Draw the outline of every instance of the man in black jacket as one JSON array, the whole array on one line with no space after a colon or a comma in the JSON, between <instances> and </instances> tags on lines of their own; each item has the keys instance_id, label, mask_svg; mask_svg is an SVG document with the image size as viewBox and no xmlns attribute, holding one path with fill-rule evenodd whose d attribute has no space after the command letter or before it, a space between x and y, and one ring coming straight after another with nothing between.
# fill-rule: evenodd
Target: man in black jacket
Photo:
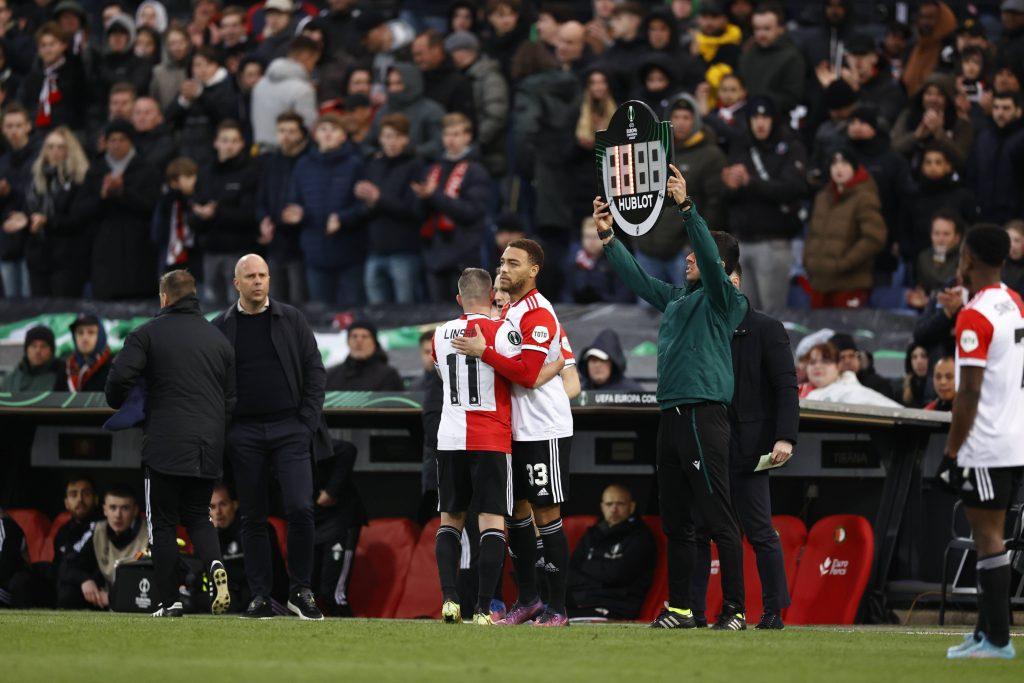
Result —
<instances>
[{"instance_id":1,"label":"man in black jacket","mask_svg":"<svg viewBox=\"0 0 1024 683\"><path fill-rule=\"evenodd\" d=\"M387 355L380 345L376 328L372 323L356 321L347 329L348 356L342 364L331 369L327 375L327 389L333 391L402 391L404 387L401 377L395 368L389 366Z\"/></svg>"},{"instance_id":2,"label":"man in black jacket","mask_svg":"<svg viewBox=\"0 0 1024 683\"><path fill-rule=\"evenodd\" d=\"M783 629L781 611L790 604L781 544L772 524L768 470L754 472L761 457L769 453L773 464L782 465L792 456L798 433L799 403L795 370L788 335L779 321L751 308L733 335L732 348L735 389L729 412L731 429L730 458L730 493L744 534L754 549L764 597L764 609L758 629ZM710 549L706 532L700 530L698 542L698 565L702 569L694 572L692 601L695 613L703 611L710 568ZM740 287L741 269L738 265L730 277L736 287Z\"/></svg>"},{"instance_id":3,"label":"man in black jacket","mask_svg":"<svg viewBox=\"0 0 1024 683\"><path fill-rule=\"evenodd\" d=\"M61 609L78 609L87 607L80 585L60 579L69 575L78 562L77 558L90 541L97 522L102 519L98 505L99 501L92 480L84 475L73 474L66 482L64 502L65 510L71 515L70 519L59 528L53 539L53 559L50 566L50 576L56 606Z\"/></svg>"},{"instance_id":4,"label":"man in black jacket","mask_svg":"<svg viewBox=\"0 0 1024 683\"><path fill-rule=\"evenodd\" d=\"M266 262L256 254L244 255L236 264L234 284L240 299L213 321L235 349L238 401L228 436L229 450L240 502L246 569L253 598L244 616L263 619L274 615L269 598L272 586L271 555L266 527L269 503L269 475L271 470L279 483L288 530L288 565L290 580L287 608L304 620L323 620L311 590L314 540L313 475L311 452L318 459L329 456L331 445L322 413L326 375L313 332L303 315L296 308L269 298L270 274Z\"/></svg>"},{"instance_id":5,"label":"man in black jacket","mask_svg":"<svg viewBox=\"0 0 1024 683\"><path fill-rule=\"evenodd\" d=\"M178 598L178 552L175 529L179 521L186 526L196 552L207 569L216 592L210 607L214 614L224 613L230 604L226 572L223 565L217 535L209 520L209 503L214 482L221 477L226 424L235 404L234 352L220 333L204 319L197 300L195 279L187 271L177 270L165 274L160 280L160 311L155 318L131 333L114 362L105 387L109 406L120 409L140 379L145 379L145 411L143 457L146 477L146 509L160 607L154 615L170 617L182 616L182 605Z\"/></svg>"},{"instance_id":6,"label":"man in black jacket","mask_svg":"<svg viewBox=\"0 0 1024 683\"><path fill-rule=\"evenodd\" d=\"M610 328L601 331L590 345L582 351L582 361L581 381L583 390L620 391L637 392L642 391L642 386L636 381L625 376L626 361L621 342L616 332Z\"/></svg>"},{"instance_id":7,"label":"man in black jacket","mask_svg":"<svg viewBox=\"0 0 1024 683\"><path fill-rule=\"evenodd\" d=\"M417 517L421 524L436 514L438 497L437 440L441 417L443 398L443 384L434 365L433 356L433 343L434 329L422 332L419 341L419 346L421 362L424 372L411 388L415 391L422 392L422 404L423 456L421 478L422 498Z\"/></svg>"}]
</instances>

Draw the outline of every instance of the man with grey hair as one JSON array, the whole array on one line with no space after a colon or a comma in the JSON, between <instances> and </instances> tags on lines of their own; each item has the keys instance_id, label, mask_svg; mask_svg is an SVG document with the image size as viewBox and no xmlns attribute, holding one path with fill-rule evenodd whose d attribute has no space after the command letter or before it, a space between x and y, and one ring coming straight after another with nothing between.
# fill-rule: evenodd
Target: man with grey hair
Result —
<instances>
[{"instance_id":1,"label":"man with grey hair","mask_svg":"<svg viewBox=\"0 0 1024 683\"><path fill-rule=\"evenodd\" d=\"M323 620L311 590L314 546L313 474L311 452L326 458L332 449L322 413L326 374L313 332L302 313L290 305L269 299L270 275L266 261L256 254L248 254L236 262L234 284L240 298L213 321L235 349L238 399L227 436L242 518L242 538L247 578L253 598L244 616L252 618L272 618L272 570L270 541L267 531L270 473L279 481L288 528L289 610L305 620Z\"/></svg>"},{"instance_id":2,"label":"man with grey hair","mask_svg":"<svg viewBox=\"0 0 1024 683\"><path fill-rule=\"evenodd\" d=\"M160 312L128 336L121 352L115 357L104 389L109 406L118 409L144 392L145 412L142 458L144 466L146 514L155 572L156 593L161 605L153 616L180 617L183 611L178 591L180 583L176 526L183 523L210 578L212 613L221 614L230 606L227 576L221 557L217 533L210 523L208 505L215 481L221 478L227 422L236 403L234 353L224 338L201 314L194 277L186 270L172 270L162 277L159 284Z\"/></svg>"}]
</instances>

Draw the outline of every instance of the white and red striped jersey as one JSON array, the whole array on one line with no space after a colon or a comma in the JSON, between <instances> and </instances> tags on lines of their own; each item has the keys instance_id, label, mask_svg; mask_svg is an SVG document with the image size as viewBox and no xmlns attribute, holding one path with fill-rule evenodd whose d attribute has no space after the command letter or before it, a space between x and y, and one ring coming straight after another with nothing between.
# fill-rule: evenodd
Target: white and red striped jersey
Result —
<instances>
[{"instance_id":1,"label":"white and red striped jersey","mask_svg":"<svg viewBox=\"0 0 1024 683\"><path fill-rule=\"evenodd\" d=\"M479 325L486 342L504 357L515 358L520 355L520 335L511 324L502 320L493 320L481 314L468 314L444 324L435 331L433 341L434 362L444 386L441 421L438 432L438 450L489 451L511 453L511 404L510 383L480 359L457 353L450 341L465 334L468 327L472 332L474 325Z\"/></svg>"},{"instance_id":2,"label":"white and red striped jersey","mask_svg":"<svg viewBox=\"0 0 1024 683\"><path fill-rule=\"evenodd\" d=\"M537 389L529 389L516 385L512 386L512 438L516 441L540 441L567 437L573 435L573 424L569 401L560 376L556 377ZM512 324L522 336L522 353L533 352L545 354L545 365L556 361L561 350L568 364L572 352L550 302L534 288L515 304L509 304L503 312L503 318Z\"/></svg>"},{"instance_id":3,"label":"white and red striped jersey","mask_svg":"<svg viewBox=\"0 0 1024 683\"><path fill-rule=\"evenodd\" d=\"M959 389L960 371L963 366L984 367L983 380L977 415L964 443L956 454L959 467L1008 467L1024 465L1024 303L1016 292L1001 284L980 290L958 315L956 327L956 382Z\"/></svg>"}]
</instances>

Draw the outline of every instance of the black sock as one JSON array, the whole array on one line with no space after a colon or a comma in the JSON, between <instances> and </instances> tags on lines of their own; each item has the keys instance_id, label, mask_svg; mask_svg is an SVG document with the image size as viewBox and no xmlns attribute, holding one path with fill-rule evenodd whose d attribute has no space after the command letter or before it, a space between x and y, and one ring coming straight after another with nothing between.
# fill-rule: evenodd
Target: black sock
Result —
<instances>
[{"instance_id":1,"label":"black sock","mask_svg":"<svg viewBox=\"0 0 1024 683\"><path fill-rule=\"evenodd\" d=\"M546 566L549 570L547 575L549 584L548 609L563 615L566 611L565 604L569 558L569 550L561 519L559 518L539 528L544 549L544 555Z\"/></svg>"},{"instance_id":2,"label":"black sock","mask_svg":"<svg viewBox=\"0 0 1024 683\"><path fill-rule=\"evenodd\" d=\"M435 551L444 602L449 601L459 602L457 583L460 562L462 554L461 540L462 536L461 532L453 526L443 525L438 528L435 539Z\"/></svg>"},{"instance_id":3,"label":"black sock","mask_svg":"<svg viewBox=\"0 0 1024 683\"><path fill-rule=\"evenodd\" d=\"M1010 574L1009 555L1006 551L978 559L977 566L978 581L981 592L979 596L979 625L984 613L985 633L989 641L997 647L1003 647L1009 643L1009 606Z\"/></svg>"},{"instance_id":4,"label":"black sock","mask_svg":"<svg viewBox=\"0 0 1024 683\"><path fill-rule=\"evenodd\" d=\"M536 560L534 565L536 569L535 575L536 577L537 595L543 604L547 605L549 601L550 589L548 573L546 569L546 561L544 555L544 551L543 542L540 536L536 536Z\"/></svg>"},{"instance_id":5,"label":"black sock","mask_svg":"<svg viewBox=\"0 0 1024 683\"><path fill-rule=\"evenodd\" d=\"M483 531L480 538L478 564L479 586L476 612L485 614L489 612L491 599L494 594L495 587L500 581L504 555L506 550L506 543L504 531L495 529Z\"/></svg>"},{"instance_id":6,"label":"black sock","mask_svg":"<svg viewBox=\"0 0 1024 683\"><path fill-rule=\"evenodd\" d=\"M518 603L523 604L528 604L537 600L536 573L536 540L531 516L521 520L511 520L508 525L509 545L515 569L518 589Z\"/></svg>"}]
</instances>

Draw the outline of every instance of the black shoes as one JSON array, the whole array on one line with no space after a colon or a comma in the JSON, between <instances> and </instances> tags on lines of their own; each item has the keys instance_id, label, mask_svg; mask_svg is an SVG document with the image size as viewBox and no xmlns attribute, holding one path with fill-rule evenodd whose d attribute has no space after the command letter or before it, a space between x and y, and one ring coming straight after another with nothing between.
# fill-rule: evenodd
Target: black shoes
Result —
<instances>
[{"instance_id":1,"label":"black shoes","mask_svg":"<svg viewBox=\"0 0 1024 683\"><path fill-rule=\"evenodd\" d=\"M163 618L167 617L172 618L178 618L183 616L183 604L179 601L167 607L162 606L151 615L154 617Z\"/></svg>"},{"instance_id":2,"label":"black shoes","mask_svg":"<svg viewBox=\"0 0 1024 683\"><path fill-rule=\"evenodd\" d=\"M697 624L691 610L671 610L665 607L654 621L649 624L649 628L682 629L689 629L696 628Z\"/></svg>"},{"instance_id":3,"label":"black shoes","mask_svg":"<svg viewBox=\"0 0 1024 683\"><path fill-rule=\"evenodd\" d=\"M272 605L269 599L261 596L257 596L253 598L245 612L241 615L243 618L258 619L269 619L274 617L274 613Z\"/></svg>"},{"instance_id":4,"label":"black shoes","mask_svg":"<svg viewBox=\"0 0 1024 683\"><path fill-rule=\"evenodd\" d=\"M734 631L747 630L745 615L742 611L742 608L726 601L722 606L722 610L716 622L711 628L714 630L729 630Z\"/></svg>"},{"instance_id":5,"label":"black shoes","mask_svg":"<svg viewBox=\"0 0 1024 683\"><path fill-rule=\"evenodd\" d=\"M761 630L780 630L784 629L784 624L780 614L775 612L765 611L762 615L756 629Z\"/></svg>"},{"instance_id":6,"label":"black shoes","mask_svg":"<svg viewBox=\"0 0 1024 683\"><path fill-rule=\"evenodd\" d=\"M287 603L287 609L303 620L323 620L324 616L316 604L312 591L307 588L296 591L291 594Z\"/></svg>"}]
</instances>

